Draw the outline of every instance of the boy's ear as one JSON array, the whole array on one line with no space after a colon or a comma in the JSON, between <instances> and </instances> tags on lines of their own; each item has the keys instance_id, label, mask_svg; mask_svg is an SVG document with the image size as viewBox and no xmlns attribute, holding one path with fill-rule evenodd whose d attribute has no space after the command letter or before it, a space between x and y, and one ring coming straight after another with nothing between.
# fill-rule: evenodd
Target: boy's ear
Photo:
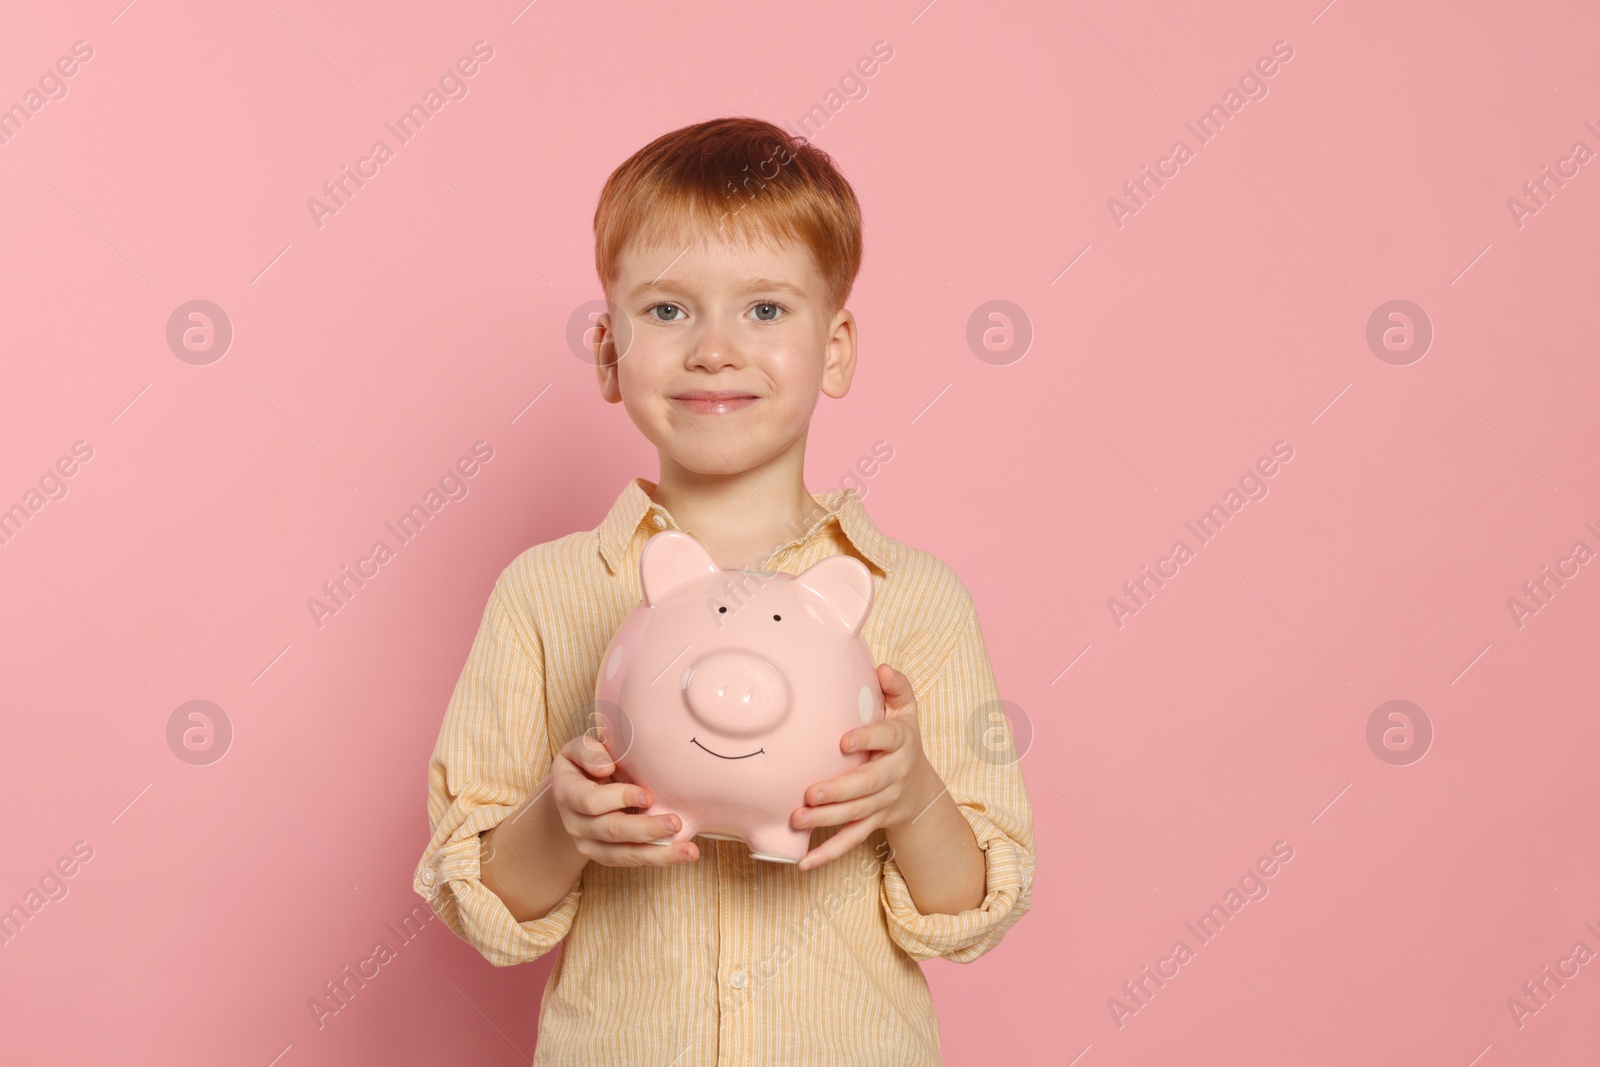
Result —
<instances>
[{"instance_id":1,"label":"boy's ear","mask_svg":"<svg viewBox=\"0 0 1600 1067\"><path fill-rule=\"evenodd\" d=\"M585 333L585 338L590 342L589 356L595 367L597 381L604 399L612 403L620 403L622 399L618 379L618 362L627 355L632 339L631 320L625 311L608 302L608 310L599 315Z\"/></svg>"},{"instance_id":2,"label":"boy's ear","mask_svg":"<svg viewBox=\"0 0 1600 1067\"><path fill-rule=\"evenodd\" d=\"M614 364L596 363L595 368L596 376L603 399L612 403L618 403L622 400L617 371Z\"/></svg>"},{"instance_id":3,"label":"boy's ear","mask_svg":"<svg viewBox=\"0 0 1600 1067\"><path fill-rule=\"evenodd\" d=\"M640 570L645 602L654 607L707 577L719 574L720 570L701 541L686 533L674 530L666 530L651 536L641 553Z\"/></svg>"},{"instance_id":4,"label":"boy's ear","mask_svg":"<svg viewBox=\"0 0 1600 1067\"><path fill-rule=\"evenodd\" d=\"M842 308L835 315L832 321L832 328L825 346L825 358L821 388L823 393L835 399L842 398L848 392L856 365L856 323L852 312Z\"/></svg>"},{"instance_id":5,"label":"boy's ear","mask_svg":"<svg viewBox=\"0 0 1600 1067\"><path fill-rule=\"evenodd\" d=\"M854 557L840 554L825 558L796 576L798 582L820 595L837 614L850 635L858 634L868 615L874 596L872 577L866 566Z\"/></svg>"}]
</instances>

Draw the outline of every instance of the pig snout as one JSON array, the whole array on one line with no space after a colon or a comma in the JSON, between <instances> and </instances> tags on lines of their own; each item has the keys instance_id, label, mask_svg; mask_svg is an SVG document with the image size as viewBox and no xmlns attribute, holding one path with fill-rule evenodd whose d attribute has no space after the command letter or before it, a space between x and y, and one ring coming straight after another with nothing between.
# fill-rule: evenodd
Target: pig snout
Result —
<instances>
[{"instance_id":1,"label":"pig snout","mask_svg":"<svg viewBox=\"0 0 1600 1067\"><path fill-rule=\"evenodd\" d=\"M707 727L731 736L749 736L768 732L779 724L790 709L791 697L787 679L773 664L758 655L737 651L718 651L703 657L685 672L682 682L686 702L693 717Z\"/></svg>"}]
</instances>

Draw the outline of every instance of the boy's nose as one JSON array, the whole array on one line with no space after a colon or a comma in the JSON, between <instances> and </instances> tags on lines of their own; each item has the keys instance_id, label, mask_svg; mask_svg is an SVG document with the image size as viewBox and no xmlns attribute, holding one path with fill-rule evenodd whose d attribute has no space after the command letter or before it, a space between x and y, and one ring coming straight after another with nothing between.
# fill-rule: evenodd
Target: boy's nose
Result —
<instances>
[{"instance_id":1,"label":"boy's nose","mask_svg":"<svg viewBox=\"0 0 1600 1067\"><path fill-rule=\"evenodd\" d=\"M792 700L787 678L772 664L761 656L744 651L724 650L711 653L697 661L685 674L681 683L691 715L699 722L727 736L752 736L768 732L780 723L788 712Z\"/></svg>"},{"instance_id":2,"label":"boy's nose","mask_svg":"<svg viewBox=\"0 0 1600 1067\"><path fill-rule=\"evenodd\" d=\"M737 364L739 360L735 345L727 329L713 317L702 321L700 328L692 342L689 364L712 370Z\"/></svg>"}]
</instances>

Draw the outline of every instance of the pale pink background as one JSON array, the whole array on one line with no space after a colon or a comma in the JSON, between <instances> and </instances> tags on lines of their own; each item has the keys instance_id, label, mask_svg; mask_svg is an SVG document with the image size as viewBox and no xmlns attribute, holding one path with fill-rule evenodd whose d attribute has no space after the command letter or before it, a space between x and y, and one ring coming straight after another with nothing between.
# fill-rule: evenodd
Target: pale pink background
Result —
<instances>
[{"instance_id":1,"label":"pale pink background","mask_svg":"<svg viewBox=\"0 0 1600 1067\"><path fill-rule=\"evenodd\" d=\"M824 492L881 439L895 454L866 485L866 507L884 531L945 558L975 595L1001 689L1037 733L1024 762L1040 852L1032 914L973 966L930 962L947 1062L1545 1065L1593 1062L1600 963L1591 963L1519 1030L1505 1002L1600 924L1594 695L1600 564L1591 563L1520 629L1506 601L1600 523L1595 346L1600 163L1591 163L1520 229L1505 202L1600 124L1599 15L1581 3L1042 4L890 3L367 4L358 12L300 0L237 4L106 1L16 8L0 33L0 103L11 103L80 38L95 55L1 152L0 505L10 506L78 439L95 455L0 553L5 741L0 748L0 905L10 907L80 839L95 856L0 954L0 1061L90 1064L525 1062L550 961L498 971L435 922L320 1031L305 1003L420 901L409 882L426 839L425 765L493 578L524 547L596 524L631 475L655 476L655 455L566 346L568 316L597 295L590 222L599 184L626 156L663 131L728 113L794 122L882 39L895 55L817 134L864 199L866 259L851 305L861 324L861 366L849 398L821 403L811 437L807 485ZM496 51L456 100L319 231L304 204L479 38ZM481 438L496 456L422 534L319 631L305 604ZM1279 439L1296 452L1254 501L1124 628L1105 605ZM1226 129L1119 230L1105 204L1280 39L1296 54ZM1157 958L1277 840L1295 855L1219 937L1120 1029L1106 1002ZM192 367L166 348L167 316L197 297L224 307L236 337L219 363ZM1437 335L1420 362L1392 367L1366 347L1368 315L1397 297L1423 306ZM1366 720L1392 698L1420 704L1436 732L1426 759L1391 767L1367 747ZM236 730L224 760L192 767L167 748L167 718L192 698L217 702ZM995 367L967 348L967 318L991 298L1019 304L1036 332L1024 359Z\"/></svg>"}]
</instances>

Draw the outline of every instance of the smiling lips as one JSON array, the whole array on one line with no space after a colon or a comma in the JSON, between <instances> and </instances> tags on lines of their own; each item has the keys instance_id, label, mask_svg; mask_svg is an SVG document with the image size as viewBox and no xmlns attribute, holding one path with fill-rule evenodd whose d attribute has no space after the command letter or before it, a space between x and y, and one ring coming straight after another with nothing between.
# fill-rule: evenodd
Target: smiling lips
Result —
<instances>
[{"instance_id":1,"label":"smiling lips","mask_svg":"<svg viewBox=\"0 0 1600 1067\"><path fill-rule=\"evenodd\" d=\"M670 397L674 402L692 412L702 414L724 414L742 410L760 399L752 395L733 391L692 391Z\"/></svg>"},{"instance_id":2,"label":"smiling lips","mask_svg":"<svg viewBox=\"0 0 1600 1067\"><path fill-rule=\"evenodd\" d=\"M759 749L754 752L746 754L742 756L727 756L717 753L701 744L695 739L691 738L691 743L701 748L711 754L720 758L727 759L739 759L748 758L754 755L764 753L764 748Z\"/></svg>"}]
</instances>

